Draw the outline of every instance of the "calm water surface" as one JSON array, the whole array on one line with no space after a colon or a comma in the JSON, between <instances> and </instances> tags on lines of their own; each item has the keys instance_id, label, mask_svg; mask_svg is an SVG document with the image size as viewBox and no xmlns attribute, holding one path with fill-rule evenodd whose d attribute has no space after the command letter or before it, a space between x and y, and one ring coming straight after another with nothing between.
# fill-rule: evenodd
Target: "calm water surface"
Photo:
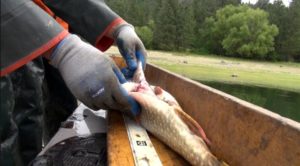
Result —
<instances>
[{"instance_id":1,"label":"calm water surface","mask_svg":"<svg viewBox=\"0 0 300 166\"><path fill-rule=\"evenodd\" d=\"M215 82L207 82L199 81L202 83L232 95L236 97L240 98L249 102L260 106L277 113L283 116L294 120L300 122L300 93L275 89L258 87L252 86L238 85L230 84Z\"/></svg>"}]
</instances>

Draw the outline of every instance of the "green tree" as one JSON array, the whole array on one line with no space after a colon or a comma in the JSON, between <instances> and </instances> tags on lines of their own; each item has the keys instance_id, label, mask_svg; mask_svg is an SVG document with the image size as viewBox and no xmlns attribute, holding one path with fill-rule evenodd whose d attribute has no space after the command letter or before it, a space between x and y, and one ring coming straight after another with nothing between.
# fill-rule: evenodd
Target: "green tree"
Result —
<instances>
[{"instance_id":1,"label":"green tree","mask_svg":"<svg viewBox=\"0 0 300 166\"><path fill-rule=\"evenodd\" d=\"M248 58L257 58L261 59L265 58L269 52L274 50L274 38L278 33L278 28L274 25L270 25L268 19L268 14L262 10L258 9L253 9L245 5L236 6L229 5L217 11L216 16L206 19L206 29L202 30L204 39L202 41L208 41L208 46L213 52L218 53L224 53L231 56L238 56Z\"/></svg>"},{"instance_id":2,"label":"green tree","mask_svg":"<svg viewBox=\"0 0 300 166\"><path fill-rule=\"evenodd\" d=\"M146 25L151 16L150 16L154 5L155 7L158 5L155 5L159 0L152 1L148 0L142 0L144 1L138 0L106 0L106 3L117 13L128 22L134 25L135 26L141 26Z\"/></svg>"},{"instance_id":3,"label":"green tree","mask_svg":"<svg viewBox=\"0 0 300 166\"><path fill-rule=\"evenodd\" d=\"M196 22L194 18L194 13L193 8L190 2L188 1L184 3L183 2L181 3L179 8L177 9L179 10L177 18L177 26L178 34L174 34L177 35L178 35L177 40L177 45L180 51L181 50L185 50L194 47L195 37L195 30Z\"/></svg>"},{"instance_id":4,"label":"green tree","mask_svg":"<svg viewBox=\"0 0 300 166\"><path fill-rule=\"evenodd\" d=\"M268 12L270 15L269 19L271 23L276 25L279 29L279 33L275 40L275 50L281 60L289 60L293 61L295 60L300 61L299 54L299 49L300 31L299 33L300 25L300 18L299 20L300 14L299 0L295 0L291 2L290 6L288 7L283 4L282 0L275 0L274 3L271 3L267 0L259 0L255 5L255 6Z\"/></svg>"},{"instance_id":5,"label":"green tree","mask_svg":"<svg viewBox=\"0 0 300 166\"><path fill-rule=\"evenodd\" d=\"M147 26L144 26L140 27L135 27L136 29L137 34L138 34L143 42L146 48L150 49L151 47L152 49L153 33L153 32L151 28Z\"/></svg>"},{"instance_id":6,"label":"green tree","mask_svg":"<svg viewBox=\"0 0 300 166\"><path fill-rule=\"evenodd\" d=\"M176 33L176 20L177 22L176 13L176 9L175 9L177 4L175 1L171 0L165 0L161 2L161 7L155 19L155 25L153 37L153 44L154 48L158 49L167 50L175 50L176 46L175 47Z\"/></svg>"},{"instance_id":7,"label":"green tree","mask_svg":"<svg viewBox=\"0 0 300 166\"><path fill-rule=\"evenodd\" d=\"M290 5L288 13L288 17L290 18L287 31L288 35L288 37L283 47L286 48L285 52L290 56L291 60L295 60L300 61L300 0L293 0Z\"/></svg>"},{"instance_id":8,"label":"green tree","mask_svg":"<svg viewBox=\"0 0 300 166\"><path fill-rule=\"evenodd\" d=\"M194 42L194 38L195 22L193 14L193 9L190 1L186 1L170 0L165 0L161 2L161 7L159 10L156 18L155 19L155 27L153 33L154 33L153 40L154 48L165 50L182 50L187 48L191 48Z\"/></svg>"},{"instance_id":9,"label":"green tree","mask_svg":"<svg viewBox=\"0 0 300 166\"><path fill-rule=\"evenodd\" d=\"M288 33L290 19L288 15L288 10L289 8L284 5L282 1L283 0L275 0L273 4L269 3L262 6L264 6L264 10L268 12L269 13L269 17L270 23L274 24L278 27L279 33L275 38L275 46L274 44L276 54L278 54L278 58L282 60L287 60L288 58L287 54L287 49L285 48L285 44L287 40L289 37L287 31Z\"/></svg>"},{"instance_id":10,"label":"green tree","mask_svg":"<svg viewBox=\"0 0 300 166\"><path fill-rule=\"evenodd\" d=\"M229 4L234 5L240 5L241 4L241 0L219 0L220 4L221 7L225 7L227 5L231 5Z\"/></svg>"},{"instance_id":11,"label":"green tree","mask_svg":"<svg viewBox=\"0 0 300 166\"><path fill-rule=\"evenodd\" d=\"M241 4L241 0L195 0L193 1L194 13L194 18L196 22L194 36L195 34L195 44L193 45L199 49L203 49L203 44L208 41L204 41L200 40L203 39L202 36L204 26L208 26L204 24L206 18L210 17L214 15L215 15L216 11L221 8L228 4L237 5Z\"/></svg>"},{"instance_id":12,"label":"green tree","mask_svg":"<svg viewBox=\"0 0 300 166\"><path fill-rule=\"evenodd\" d=\"M268 7L270 3L269 4L269 0L258 0L255 4L254 6L259 8L262 9L266 10Z\"/></svg>"}]
</instances>

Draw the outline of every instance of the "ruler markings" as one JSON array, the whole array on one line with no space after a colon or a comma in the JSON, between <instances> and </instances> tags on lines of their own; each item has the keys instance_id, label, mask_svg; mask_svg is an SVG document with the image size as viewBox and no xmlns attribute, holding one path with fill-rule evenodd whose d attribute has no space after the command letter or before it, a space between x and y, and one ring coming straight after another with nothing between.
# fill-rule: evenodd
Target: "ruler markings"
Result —
<instances>
[{"instance_id":1,"label":"ruler markings","mask_svg":"<svg viewBox=\"0 0 300 166\"><path fill-rule=\"evenodd\" d=\"M127 131L130 144L134 159L135 165L136 166L162 166L161 160L160 160L158 155L145 129L125 115L123 115Z\"/></svg>"}]
</instances>

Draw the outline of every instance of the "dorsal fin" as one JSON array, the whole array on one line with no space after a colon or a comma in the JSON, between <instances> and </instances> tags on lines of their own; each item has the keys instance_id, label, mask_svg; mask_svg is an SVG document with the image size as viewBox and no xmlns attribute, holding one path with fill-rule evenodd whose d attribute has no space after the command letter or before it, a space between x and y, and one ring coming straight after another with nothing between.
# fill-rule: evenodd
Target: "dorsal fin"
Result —
<instances>
[{"instance_id":1,"label":"dorsal fin","mask_svg":"<svg viewBox=\"0 0 300 166\"><path fill-rule=\"evenodd\" d=\"M203 139L206 143L206 144L210 146L211 144L210 140L207 137L204 131L200 125L190 116L186 113L179 107L177 106L173 106L175 107L174 109L175 111L183 121L184 122L187 124L190 129L190 130Z\"/></svg>"}]
</instances>

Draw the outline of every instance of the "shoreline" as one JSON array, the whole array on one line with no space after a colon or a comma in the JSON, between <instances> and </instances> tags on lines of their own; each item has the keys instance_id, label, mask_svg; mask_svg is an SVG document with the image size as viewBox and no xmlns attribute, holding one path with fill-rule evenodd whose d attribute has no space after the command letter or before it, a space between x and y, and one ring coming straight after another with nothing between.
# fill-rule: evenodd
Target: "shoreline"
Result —
<instances>
[{"instance_id":1,"label":"shoreline","mask_svg":"<svg viewBox=\"0 0 300 166\"><path fill-rule=\"evenodd\" d=\"M210 82L219 82L229 84L235 84L271 88L290 91L300 93L300 63L284 62L274 62L251 60L247 60L227 57L212 55L201 55L189 53L174 52L156 51L149 50L147 61L158 66L186 77L194 80ZM112 47L106 52L109 54L119 55L118 49L116 47Z\"/></svg>"}]
</instances>

